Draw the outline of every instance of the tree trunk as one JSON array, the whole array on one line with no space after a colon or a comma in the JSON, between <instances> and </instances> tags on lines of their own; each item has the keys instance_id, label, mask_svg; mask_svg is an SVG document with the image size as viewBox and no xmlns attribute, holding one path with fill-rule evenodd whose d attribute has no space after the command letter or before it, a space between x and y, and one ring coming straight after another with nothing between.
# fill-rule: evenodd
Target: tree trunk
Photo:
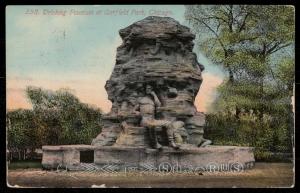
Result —
<instances>
[{"instance_id":1,"label":"tree trunk","mask_svg":"<svg viewBox=\"0 0 300 193\"><path fill-rule=\"evenodd\" d=\"M263 112L263 108L261 108L258 115L259 120L262 124L263 120L263 117L264 113Z\"/></svg>"},{"instance_id":2,"label":"tree trunk","mask_svg":"<svg viewBox=\"0 0 300 193\"><path fill-rule=\"evenodd\" d=\"M294 116L293 107L291 103L289 106L288 104L288 119L287 123L288 127L288 136L289 134L288 138L290 143L289 146L289 151L291 152L293 151L294 143Z\"/></svg>"},{"instance_id":3,"label":"tree trunk","mask_svg":"<svg viewBox=\"0 0 300 193\"><path fill-rule=\"evenodd\" d=\"M265 100L264 96L265 98L264 91L264 78L265 74L264 74L260 77L259 84L260 100L261 101L260 104L261 105L260 110L259 119L262 123L263 121L264 109L264 105L263 107L265 101L264 98ZM261 57L262 63L265 64L266 60L266 55L264 53L265 53L264 51L262 55Z\"/></svg>"},{"instance_id":4,"label":"tree trunk","mask_svg":"<svg viewBox=\"0 0 300 193\"><path fill-rule=\"evenodd\" d=\"M21 160L21 152L18 148L18 160Z\"/></svg>"},{"instance_id":5,"label":"tree trunk","mask_svg":"<svg viewBox=\"0 0 300 193\"><path fill-rule=\"evenodd\" d=\"M236 109L235 117L239 122L239 117L241 112L240 107L239 109L236 105L235 109Z\"/></svg>"},{"instance_id":6,"label":"tree trunk","mask_svg":"<svg viewBox=\"0 0 300 193\"><path fill-rule=\"evenodd\" d=\"M24 149L23 152L23 160L26 160L26 149Z\"/></svg>"},{"instance_id":7,"label":"tree trunk","mask_svg":"<svg viewBox=\"0 0 300 193\"><path fill-rule=\"evenodd\" d=\"M231 68L228 68L229 76L229 82L232 83L234 82L234 76L232 71Z\"/></svg>"}]
</instances>

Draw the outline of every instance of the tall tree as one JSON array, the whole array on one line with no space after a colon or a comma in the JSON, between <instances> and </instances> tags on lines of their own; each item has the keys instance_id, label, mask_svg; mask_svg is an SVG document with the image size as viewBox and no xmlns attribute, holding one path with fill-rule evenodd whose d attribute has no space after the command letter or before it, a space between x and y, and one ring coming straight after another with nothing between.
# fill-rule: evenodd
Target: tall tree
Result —
<instances>
[{"instance_id":1,"label":"tall tree","mask_svg":"<svg viewBox=\"0 0 300 193\"><path fill-rule=\"evenodd\" d=\"M261 118L263 117L264 105L268 97L269 93L265 92L277 82L274 77L273 73L280 58L279 52L294 44L294 12L293 7L285 6L265 6L243 5L190 5L186 7L186 18L198 36L197 39L200 50L210 59L215 63L221 65L228 73L228 79L224 82L220 91L221 95L230 99L229 104L236 108L237 116L240 108L247 108L249 105L256 106ZM238 95L236 99L230 95Z\"/></svg>"},{"instance_id":2,"label":"tall tree","mask_svg":"<svg viewBox=\"0 0 300 193\"><path fill-rule=\"evenodd\" d=\"M289 6L274 6L236 5L187 5L185 15L187 20L196 34L198 46L203 53L216 64L221 65L228 73L228 77L219 88L219 95L214 108L230 113L234 112L238 121L242 110L259 118L261 123L269 117L278 117L278 112L283 113L291 114L291 111L285 111L287 106L281 104L290 104L283 99L291 97L293 79L289 78L288 81L280 80L280 77L284 77L283 73L287 73L290 78L293 73L293 68L290 64L287 68L281 67L282 59L293 61L293 57L287 54L287 50L293 53L294 37L295 33L294 24L295 15L293 7ZM252 133L256 135L258 131Z\"/></svg>"}]
</instances>

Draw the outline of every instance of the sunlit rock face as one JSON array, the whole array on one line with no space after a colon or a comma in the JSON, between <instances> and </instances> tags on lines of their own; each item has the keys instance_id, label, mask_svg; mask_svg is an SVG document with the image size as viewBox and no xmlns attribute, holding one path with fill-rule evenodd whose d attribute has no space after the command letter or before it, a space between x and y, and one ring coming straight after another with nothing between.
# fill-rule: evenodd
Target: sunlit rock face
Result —
<instances>
[{"instance_id":1,"label":"sunlit rock face","mask_svg":"<svg viewBox=\"0 0 300 193\"><path fill-rule=\"evenodd\" d=\"M162 104L156 111L155 118L173 121L182 121L188 125L184 128L188 131L187 143L199 143L199 140L193 139L192 134L203 135L203 128L205 121L205 116L197 111L194 102L202 81L201 72L205 69L202 65L198 63L196 54L192 52L195 35L191 33L189 28L182 25L174 19L167 17L160 17L150 16L127 27L118 31L123 41L121 46L117 47L117 53L115 66L111 75L105 86L109 99L112 103L112 107L111 112L103 117L104 123L102 133L97 138L93 140L93 145L124 145L147 146L147 136L145 128L140 127L140 118L132 111L137 104L137 98L145 96L145 89L146 85L151 85ZM129 126L129 131L122 130L121 124L124 120ZM122 136L122 132L136 133L129 136ZM194 117L200 120L190 119Z\"/></svg>"}]
</instances>

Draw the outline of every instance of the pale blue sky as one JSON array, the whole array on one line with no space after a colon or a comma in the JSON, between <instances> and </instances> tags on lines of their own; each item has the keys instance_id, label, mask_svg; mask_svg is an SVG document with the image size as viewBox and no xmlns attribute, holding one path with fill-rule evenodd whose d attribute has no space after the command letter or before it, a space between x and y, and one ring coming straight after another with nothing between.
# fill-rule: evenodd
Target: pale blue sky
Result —
<instances>
[{"instance_id":1,"label":"pale blue sky","mask_svg":"<svg viewBox=\"0 0 300 193\"><path fill-rule=\"evenodd\" d=\"M62 87L67 87L74 90L75 94L80 97L83 101L102 107L101 102L97 103L107 97L103 86L105 82L109 77L112 71L115 61L116 49L121 43L118 31L123 28L150 15L155 15L172 17L184 25L188 25L184 22L184 13L185 9L183 5L95 5L75 6L7 6L6 11L6 54L7 58L6 65L8 100L8 108L24 107L20 101L24 100L24 88L28 85L42 86L51 89L56 89ZM222 78L224 73L213 65L195 49L200 62L206 66L205 74ZM75 11L89 11L93 15L77 15L71 14ZM49 15L50 11L66 12L65 17L59 14ZM28 14L37 11L37 14ZM21 95L17 99L15 95Z\"/></svg>"}]
</instances>

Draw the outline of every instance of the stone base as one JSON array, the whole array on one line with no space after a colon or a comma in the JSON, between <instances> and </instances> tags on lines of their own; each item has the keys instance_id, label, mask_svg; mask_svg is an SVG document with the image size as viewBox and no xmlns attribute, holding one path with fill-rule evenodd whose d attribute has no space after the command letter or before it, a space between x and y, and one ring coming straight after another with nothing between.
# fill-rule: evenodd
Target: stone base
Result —
<instances>
[{"instance_id":1,"label":"stone base","mask_svg":"<svg viewBox=\"0 0 300 193\"><path fill-rule=\"evenodd\" d=\"M182 146L180 150L176 150L165 146L162 150L134 147L99 146L81 145L66 145L64 146L43 146L43 155L42 164L45 169L49 169L66 168L70 170L83 170L92 169L102 171L125 171L130 169L147 171L154 170L194 170L210 170L227 171L232 169L237 170L252 168L255 162L254 157L253 148L249 147L227 146L209 146L202 148L194 147L190 145ZM94 161L88 164L80 162L80 153L84 151L93 151L94 157Z\"/></svg>"}]
</instances>

